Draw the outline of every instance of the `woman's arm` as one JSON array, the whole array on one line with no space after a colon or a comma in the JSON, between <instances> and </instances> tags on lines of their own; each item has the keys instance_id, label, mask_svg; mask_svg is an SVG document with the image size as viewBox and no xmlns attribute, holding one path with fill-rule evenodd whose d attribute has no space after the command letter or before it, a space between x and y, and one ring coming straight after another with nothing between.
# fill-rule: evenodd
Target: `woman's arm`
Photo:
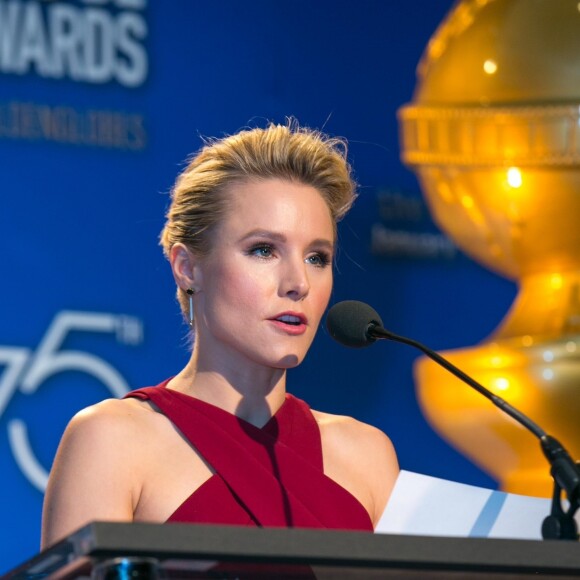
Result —
<instances>
[{"instance_id":1,"label":"woman's arm","mask_svg":"<svg viewBox=\"0 0 580 580\"><path fill-rule=\"evenodd\" d=\"M99 520L132 521L134 508L138 500L139 482L135 450L135 432L131 406L126 401L108 400L78 413L69 424L60 443L51 472L44 501L41 545L43 549L91 521Z\"/></svg>"}]
</instances>

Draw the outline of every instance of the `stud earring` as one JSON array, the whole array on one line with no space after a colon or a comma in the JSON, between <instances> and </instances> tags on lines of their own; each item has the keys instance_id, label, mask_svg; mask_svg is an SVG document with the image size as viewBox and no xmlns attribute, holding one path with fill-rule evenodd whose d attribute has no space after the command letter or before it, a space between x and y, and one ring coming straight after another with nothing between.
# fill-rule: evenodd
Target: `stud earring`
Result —
<instances>
[{"instance_id":1,"label":"stud earring","mask_svg":"<svg viewBox=\"0 0 580 580\"><path fill-rule=\"evenodd\" d=\"M186 291L188 295L189 299L189 318L188 322L191 329L194 325L194 318L193 299L193 295L194 295L196 291L192 288L188 288Z\"/></svg>"}]
</instances>

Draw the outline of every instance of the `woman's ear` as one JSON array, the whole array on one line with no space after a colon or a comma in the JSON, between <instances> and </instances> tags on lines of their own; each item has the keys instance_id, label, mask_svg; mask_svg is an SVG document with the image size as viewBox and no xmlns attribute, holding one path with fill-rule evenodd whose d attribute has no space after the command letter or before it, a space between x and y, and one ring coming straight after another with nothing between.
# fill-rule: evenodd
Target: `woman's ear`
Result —
<instances>
[{"instance_id":1,"label":"woman's ear","mask_svg":"<svg viewBox=\"0 0 580 580\"><path fill-rule=\"evenodd\" d=\"M175 243L171 249L169 259L176 283L182 290L186 291L193 288L195 291L201 282L200 277L199 258L192 253L183 243Z\"/></svg>"}]
</instances>

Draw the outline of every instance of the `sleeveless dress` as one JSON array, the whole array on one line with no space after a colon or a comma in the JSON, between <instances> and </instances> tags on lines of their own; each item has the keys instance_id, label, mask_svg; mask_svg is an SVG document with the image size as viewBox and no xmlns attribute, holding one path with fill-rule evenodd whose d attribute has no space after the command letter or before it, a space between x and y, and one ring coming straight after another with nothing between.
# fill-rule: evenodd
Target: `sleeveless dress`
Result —
<instances>
[{"instance_id":1,"label":"sleeveless dress","mask_svg":"<svg viewBox=\"0 0 580 580\"><path fill-rule=\"evenodd\" d=\"M262 429L217 407L166 387L168 380L155 387L147 387L130 392L125 396L151 401L165 414L212 468L216 472L186 499L169 518L167 522L180 522L247 526L317 528L374 531L368 512L352 494L324 474L320 431L308 405L288 393L282 406Z\"/></svg>"}]
</instances>

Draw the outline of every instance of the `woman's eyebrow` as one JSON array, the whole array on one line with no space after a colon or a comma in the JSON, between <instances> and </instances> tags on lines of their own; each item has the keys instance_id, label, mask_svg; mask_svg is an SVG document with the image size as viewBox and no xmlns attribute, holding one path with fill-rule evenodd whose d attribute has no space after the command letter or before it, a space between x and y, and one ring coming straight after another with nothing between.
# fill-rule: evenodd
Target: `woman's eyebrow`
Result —
<instances>
[{"instance_id":1,"label":"woman's eyebrow","mask_svg":"<svg viewBox=\"0 0 580 580\"><path fill-rule=\"evenodd\" d=\"M334 242L324 238L319 238L314 240L308 245L311 247L323 248L329 250L327 251L333 252L335 248L335 244Z\"/></svg>"},{"instance_id":2,"label":"woman's eyebrow","mask_svg":"<svg viewBox=\"0 0 580 580\"><path fill-rule=\"evenodd\" d=\"M240 237L240 242L242 242L255 237L262 238L283 243L287 241L287 238L284 234L268 230L260 229L254 229ZM336 247L334 242L325 238L316 238L307 245L310 247L323 247L331 251Z\"/></svg>"},{"instance_id":3,"label":"woman's eyebrow","mask_svg":"<svg viewBox=\"0 0 580 580\"><path fill-rule=\"evenodd\" d=\"M260 229L255 229L248 232L241 237L239 241L244 241L251 238L257 237L266 238L272 240L281 242L285 242L287 239L285 235L280 233L268 230Z\"/></svg>"}]
</instances>

